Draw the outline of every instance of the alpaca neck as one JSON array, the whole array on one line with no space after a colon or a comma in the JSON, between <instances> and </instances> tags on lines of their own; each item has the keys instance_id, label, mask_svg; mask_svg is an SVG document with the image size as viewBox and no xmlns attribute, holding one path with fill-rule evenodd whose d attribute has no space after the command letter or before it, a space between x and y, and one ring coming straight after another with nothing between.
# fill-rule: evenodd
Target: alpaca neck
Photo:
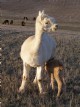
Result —
<instances>
[{"instance_id":1,"label":"alpaca neck","mask_svg":"<svg viewBox=\"0 0 80 107\"><path fill-rule=\"evenodd\" d=\"M38 50L39 50L42 39L43 35L43 31L41 27L40 28L38 24L36 24L35 33L35 51L38 52Z\"/></svg>"}]
</instances>

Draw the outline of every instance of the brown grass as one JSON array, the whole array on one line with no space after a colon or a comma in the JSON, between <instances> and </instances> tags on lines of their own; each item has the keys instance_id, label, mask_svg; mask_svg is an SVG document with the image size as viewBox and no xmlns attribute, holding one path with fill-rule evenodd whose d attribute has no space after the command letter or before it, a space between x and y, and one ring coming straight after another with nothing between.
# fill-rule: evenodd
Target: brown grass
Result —
<instances>
[{"instance_id":1,"label":"brown grass","mask_svg":"<svg viewBox=\"0 0 80 107\"><path fill-rule=\"evenodd\" d=\"M17 93L17 89L19 88L21 82L22 68L22 60L21 60L19 55L20 49L20 47L23 42L28 36L29 35L31 35L35 32L12 30L7 30L1 29L0 32L1 38L2 56L1 60L2 60L1 68L2 76L1 75L2 83L1 93L2 99L1 98L2 106L3 107L65 107L80 107L80 78L79 76L80 72L79 67L80 69L80 32L76 32L70 31L60 30L52 34L51 35L56 39L58 46L57 44L56 54L56 58L63 61L65 69L65 71L64 71L66 75L65 79L66 83L66 92L62 93L62 94L60 97L60 99L56 100L56 94L57 90L56 89L54 93L51 91L49 89L47 95L41 96L40 97L37 87L32 84L33 83L28 83L25 93L21 95ZM31 82L34 78L35 74L35 69L32 68L32 72L30 78ZM46 83L45 84L46 86Z\"/></svg>"}]
</instances>

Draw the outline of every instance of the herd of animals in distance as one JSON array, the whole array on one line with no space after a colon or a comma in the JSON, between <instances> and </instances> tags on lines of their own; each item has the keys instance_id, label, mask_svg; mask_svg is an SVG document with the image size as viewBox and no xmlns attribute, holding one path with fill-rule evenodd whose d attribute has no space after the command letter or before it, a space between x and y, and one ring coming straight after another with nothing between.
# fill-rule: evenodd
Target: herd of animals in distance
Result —
<instances>
[{"instance_id":1,"label":"herd of animals in distance","mask_svg":"<svg viewBox=\"0 0 80 107\"><path fill-rule=\"evenodd\" d=\"M13 25L14 24L14 20L9 20L7 19L3 21L2 24L9 25ZM26 26L26 21L30 20L29 19L28 17L24 17L22 21L21 22L21 26ZM36 20L36 16L35 18L34 16L32 20L35 21Z\"/></svg>"}]
</instances>

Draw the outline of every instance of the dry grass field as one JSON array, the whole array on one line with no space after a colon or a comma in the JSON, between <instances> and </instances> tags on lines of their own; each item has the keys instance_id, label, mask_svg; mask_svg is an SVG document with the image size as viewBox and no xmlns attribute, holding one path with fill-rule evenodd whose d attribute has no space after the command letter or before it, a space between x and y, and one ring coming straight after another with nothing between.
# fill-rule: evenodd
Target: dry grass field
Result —
<instances>
[{"instance_id":1,"label":"dry grass field","mask_svg":"<svg viewBox=\"0 0 80 107\"><path fill-rule=\"evenodd\" d=\"M53 93L51 90L47 90L47 94L45 95L39 95L38 88L32 84L35 74L35 70L33 67L30 73L30 81L32 81L27 84L26 90L24 94L18 94L17 90L18 90L19 87L21 82L22 70L22 61L19 54L20 52L21 45L25 39L34 34L34 28L32 27L11 26L9 25L1 25L0 28L0 33L1 41L0 41L2 49L1 52L2 54L1 58L2 62L1 66L1 70L2 76L1 74L2 84L2 88L0 89L1 93L0 96L2 97L1 100L2 104L1 102L2 107L80 107L80 32L71 30L73 31L68 30L60 29L53 33L51 33L51 36L55 38L57 42L57 46L55 58L60 59L64 64L65 79L66 85L65 83L66 90L67 91L63 92L59 99L56 99L57 87L57 86L55 87L55 91ZM46 81L44 84L47 85ZM56 85L56 83L54 84Z\"/></svg>"}]
</instances>

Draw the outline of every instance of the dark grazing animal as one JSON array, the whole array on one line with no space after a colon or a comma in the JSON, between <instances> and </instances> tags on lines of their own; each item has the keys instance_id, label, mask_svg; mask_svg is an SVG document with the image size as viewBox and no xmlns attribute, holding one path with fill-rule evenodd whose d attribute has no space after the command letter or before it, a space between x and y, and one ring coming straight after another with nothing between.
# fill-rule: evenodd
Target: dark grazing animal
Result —
<instances>
[{"instance_id":1,"label":"dark grazing animal","mask_svg":"<svg viewBox=\"0 0 80 107\"><path fill-rule=\"evenodd\" d=\"M13 24L13 20L11 20L10 22L11 26Z\"/></svg>"},{"instance_id":2,"label":"dark grazing animal","mask_svg":"<svg viewBox=\"0 0 80 107\"><path fill-rule=\"evenodd\" d=\"M33 17L33 21L37 20L36 19L36 17Z\"/></svg>"},{"instance_id":3,"label":"dark grazing animal","mask_svg":"<svg viewBox=\"0 0 80 107\"><path fill-rule=\"evenodd\" d=\"M29 20L28 17L24 17L23 19L25 20Z\"/></svg>"},{"instance_id":4,"label":"dark grazing animal","mask_svg":"<svg viewBox=\"0 0 80 107\"><path fill-rule=\"evenodd\" d=\"M21 23L22 26L25 26L26 24L23 20Z\"/></svg>"},{"instance_id":5,"label":"dark grazing animal","mask_svg":"<svg viewBox=\"0 0 80 107\"><path fill-rule=\"evenodd\" d=\"M3 20L5 21L1 24L8 24L9 26L9 20Z\"/></svg>"}]
</instances>

